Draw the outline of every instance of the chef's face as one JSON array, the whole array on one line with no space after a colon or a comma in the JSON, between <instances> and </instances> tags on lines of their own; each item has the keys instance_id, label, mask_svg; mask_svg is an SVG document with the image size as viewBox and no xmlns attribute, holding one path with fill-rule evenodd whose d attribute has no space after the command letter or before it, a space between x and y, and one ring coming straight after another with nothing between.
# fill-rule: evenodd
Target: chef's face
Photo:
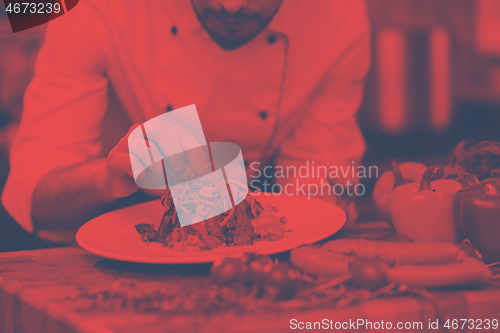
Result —
<instances>
[{"instance_id":1,"label":"chef's face","mask_svg":"<svg viewBox=\"0 0 500 333\"><path fill-rule=\"evenodd\" d=\"M237 48L248 42L267 26L278 9L283 0L191 0L194 9L203 27L215 41L218 45L227 50L232 50Z\"/></svg>"}]
</instances>

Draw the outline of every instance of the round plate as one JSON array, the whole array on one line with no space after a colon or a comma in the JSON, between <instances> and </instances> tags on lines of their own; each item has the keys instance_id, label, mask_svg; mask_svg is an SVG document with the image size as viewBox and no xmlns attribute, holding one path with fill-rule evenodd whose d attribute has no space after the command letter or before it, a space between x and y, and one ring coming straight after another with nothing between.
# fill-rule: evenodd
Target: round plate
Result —
<instances>
[{"instance_id":1,"label":"round plate","mask_svg":"<svg viewBox=\"0 0 500 333\"><path fill-rule=\"evenodd\" d=\"M277 208L280 216L284 215L288 218L284 230L289 230L282 239L274 241L255 241L253 245L234 246L196 252L177 252L165 247L161 244L144 242L137 232L134 226L141 223L150 223L158 227L163 215L164 209L159 200L139 204L104 214L88 222L79 229L76 238L79 245L84 249L94 254L107 258L131 262L145 263L174 264L202 263L211 262L223 257L252 252L263 254L274 254L290 250L298 246L319 241L330 236L339 230L344 224L346 220L345 213L335 205L321 200L298 196L282 196L266 194L260 194L257 199L263 205L272 204Z\"/></svg>"}]
</instances>

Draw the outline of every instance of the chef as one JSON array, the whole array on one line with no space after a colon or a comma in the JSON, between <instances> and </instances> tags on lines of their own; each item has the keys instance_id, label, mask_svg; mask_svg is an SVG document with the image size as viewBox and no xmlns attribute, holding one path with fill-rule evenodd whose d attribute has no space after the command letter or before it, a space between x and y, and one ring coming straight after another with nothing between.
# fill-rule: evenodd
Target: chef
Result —
<instances>
[{"instance_id":1,"label":"chef","mask_svg":"<svg viewBox=\"0 0 500 333\"><path fill-rule=\"evenodd\" d=\"M120 198L128 197L139 190L132 176L127 144L127 131L120 133L116 130L125 120L139 124L166 112L192 104L196 105L207 141L234 142L240 146L246 163L263 167L272 164L284 167L299 167L313 161L316 165L337 166L358 164L366 146L354 116L362 98L364 79L369 67L369 24L363 0L296 1L284 0L147 0L82 0L72 11L49 23L43 46L39 54L33 79L26 92L20 128L11 149L11 170L1 199L7 211L29 232L73 228L104 211ZM197 170L190 156L171 165L178 171ZM119 134L110 150L101 140L115 132ZM111 108L119 117L105 126ZM281 183L296 183L295 179L283 178L275 179ZM306 182L321 182L321 177L300 180ZM355 181L341 177L333 182ZM339 200L334 194L328 200Z\"/></svg>"}]
</instances>

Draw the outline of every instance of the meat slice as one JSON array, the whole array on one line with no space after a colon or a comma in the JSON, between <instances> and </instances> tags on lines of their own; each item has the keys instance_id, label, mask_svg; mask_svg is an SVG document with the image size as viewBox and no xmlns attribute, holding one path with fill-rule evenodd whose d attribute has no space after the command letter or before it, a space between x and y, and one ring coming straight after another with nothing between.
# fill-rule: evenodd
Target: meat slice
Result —
<instances>
[{"instance_id":1,"label":"meat slice","mask_svg":"<svg viewBox=\"0 0 500 333\"><path fill-rule=\"evenodd\" d=\"M220 240L221 242L226 243L227 239L222 227L220 227L220 223L221 223L223 219L221 215L217 215L217 216L210 218L205 221L208 233L212 236L213 236Z\"/></svg>"},{"instance_id":2,"label":"meat slice","mask_svg":"<svg viewBox=\"0 0 500 333\"><path fill-rule=\"evenodd\" d=\"M157 231L156 231L154 226L151 224L143 223L145 224L139 224L134 226L141 237L145 242L150 242L155 240L157 236Z\"/></svg>"},{"instance_id":3,"label":"meat slice","mask_svg":"<svg viewBox=\"0 0 500 333\"><path fill-rule=\"evenodd\" d=\"M274 206L268 205L263 210L257 217L251 220L251 224L253 225L255 235L265 240L272 241L283 238L284 234L284 229L283 225L287 223L287 220L285 216L279 217L278 214L278 210Z\"/></svg>"},{"instance_id":4,"label":"meat slice","mask_svg":"<svg viewBox=\"0 0 500 333\"><path fill-rule=\"evenodd\" d=\"M177 218L175 212L175 208L173 204L172 205L166 206L166 210L162 218L162 220L157 232L155 240L156 242L160 242L166 244L170 243L172 232L175 228L175 224L178 223ZM174 216L175 215L176 219L174 222Z\"/></svg>"},{"instance_id":5,"label":"meat slice","mask_svg":"<svg viewBox=\"0 0 500 333\"><path fill-rule=\"evenodd\" d=\"M252 216L251 215L251 209L247 201L245 200L236 206L234 219L228 223L230 229L232 229L232 240L235 245L242 245L253 244L254 228L250 221Z\"/></svg>"}]
</instances>

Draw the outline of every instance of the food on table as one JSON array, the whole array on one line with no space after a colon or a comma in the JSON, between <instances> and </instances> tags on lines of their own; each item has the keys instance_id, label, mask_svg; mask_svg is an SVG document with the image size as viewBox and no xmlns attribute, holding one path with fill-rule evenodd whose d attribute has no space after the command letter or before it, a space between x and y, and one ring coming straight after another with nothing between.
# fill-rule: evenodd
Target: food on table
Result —
<instances>
[{"instance_id":1,"label":"food on table","mask_svg":"<svg viewBox=\"0 0 500 333\"><path fill-rule=\"evenodd\" d=\"M355 240L349 240L344 239L340 240L333 240L325 243L321 248L335 254L350 255L355 255L360 257L375 258L380 258L389 262L395 262L403 264L437 264L449 262L457 260L460 254L461 248L457 245L445 242L422 242L418 243L408 242L401 243L395 242L390 242Z\"/></svg>"},{"instance_id":2,"label":"food on table","mask_svg":"<svg viewBox=\"0 0 500 333\"><path fill-rule=\"evenodd\" d=\"M312 246L301 246L291 251L290 256L290 260L294 266L305 272L314 276L334 277L348 273L349 269L348 265L352 258L341 253L333 253L317 246Z\"/></svg>"},{"instance_id":3,"label":"food on table","mask_svg":"<svg viewBox=\"0 0 500 333\"><path fill-rule=\"evenodd\" d=\"M283 225L286 224L287 220L285 216L278 218L278 211L275 207L268 205L265 209L256 214L257 216L250 221L254 229L253 231L259 238L268 240L272 241L283 238L284 230Z\"/></svg>"},{"instance_id":4,"label":"food on table","mask_svg":"<svg viewBox=\"0 0 500 333\"><path fill-rule=\"evenodd\" d=\"M465 255L459 262L455 262L437 265L397 265L387 271L387 276L389 281L410 286L425 287L430 288L449 287L479 284L489 280L491 277L491 272L485 264L477 259Z\"/></svg>"},{"instance_id":5,"label":"food on table","mask_svg":"<svg viewBox=\"0 0 500 333\"><path fill-rule=\"evenodd\" d=\"M480 181L490 177L492 170L500 168L500 142L490 141L483 141L476 144L463 140L456 146L443 167L444 172L443 177L453 179L458 178L467 172L476 176Z\"/></svg>"},{"instance_id":6,"label":"food on table","mask_svg":"<svg viewBox=\"0 0 500 333\"><path fill-rule=\"evenodd\" d=\"M229 286L240 281L243 281L247 275L248 269L246 265L240 260L235 258L226 258L214 262L211 268L211 275L214 282L221 285Z\"/></svg>"},{"instance_id":7,"label":"food on table","mask_svg":"<svg viewBox=\"0 0 500 333\"><path fill-rule=\"evenodd\" d=\"M478 184L471 186L460 191L455 195L454 202L455 218L457 223L461 228L465 236L471 243L481 254L486 263L492 263L500 261L500 243L499 239L500 233L500 178L490 178Z\"/></svg>"},{"instance_id":8,"label":"food on table","mask_svg":"<svg viewBox=\"0 0 500 333\"><path fill-rule=\"evenodd\" d=\"M300 273L289 264L285 262L275 263L267 256L251 253L239 258L233 258L227 257L217 261L212 265L211 272L212 281L221 286L231 287L235 289L253 290L257 297L265 296L272 299L291 299L297 292L300 285Z\"/></svg>"},{"instance_id":9,"label":"food on table","mask_svg":"<svg viewBox=\"0 0 500 333\"><path fill-rule=\"evenodd\" d=\"M383 174L377 182L373 191L373 200L386 219L393 223L397 232L411 237L416 241L432 241L439 240L456 242L464 238L460 220L455 219L453 224L450 218L449 202L450 194L459 186L449 180L457 181L463 188L468 188L492 177L492 172L500 167L500 142L490 141L482 141L476 144L463 139L455 148L444 164L440 164L439 175L431 174L421 179L420 186L416 183L419 179L419 174L422 170L423 165L417 163L409 164L409 162L398 165L395 161L392 161L392 170ZM428 189L436 190L433 184L440 184L439 192L446 193L439 201L435 200L440 194L431 194ZM439 179L431 183L431 176ZM412 176L407 176L409 170L413 172ZM413 184L404 184L413 179ZM449 186L449 192L442 190ZM432 205L429 201L433 201L437 204ZM420 205L415 202L421 199Z\"/></svg>"},{"instance_id":10,"label":"food on table","mask_svg":"<svg viewBox=\"0 0 500 333\"><path fill-rule=\"evenodd\" d=\"M418 242L425 241L438 241L457 242L458 238L455 226L453 211L453 198L456 193L463 188L461 184L454 180L450 179L439 179L431 182L432 178L442 170L435 166L427 169L424 174L420 183L414 183L408 184L398 187L392 192L390 200L390 212L395 230L400 234L406 235Z\"/></svg>"},{"instance_id":11,"label":"food on table","mask_svg":"<svg viewBox=\"0 0 500 333\"><path fill-rule=\"evenodd\" d=\"M222 246L245 245L250 245L256 240L274 241L283 238L285 231L284 226L287 221L285 216L279 216L276 208L270 205L264 207L257 201L253 195L248 195L242 202L228 212L208 219L204 221L183 227L180 226L172 198L162 197L162 203L166 209L157 231L152 224L139 224L134 227L145 242L157 242L176 251L190 251L211 250ZM184 207L192 205L194 210L202 212L209 206L216 204L205 198L196 197L192 195L190 200L185 201ZM217 202L217 198L214 194L214 202Z\"/></svg>"},{"instance_id":12,"label":"food on table","mask_svg":"<svg viewBox=\"0 0 500 333\"><path fill-rule=\"evenodd\" d=\"M372 290L375 290L383 287L389 283L389 281L387 273L390 268L387 262L378 258L356 258L349 262L349 270L351 277L350 284L355 286Z\"/></svg>"},{"instance_id":13,"label":"food on table","mask_svg":"<svg viewBox=\"0 0 500 333\"><path fill-rule=\"evenodd\" d=\"M267 273L269 273L273 267L273 260L268 256L260 255L254 254L249 254L244 258L246 258L245 262L248 268L248 277L251 281L258 282L263 281Z\"/></svg>"},{"instance_id":14,"label":"food on table","mask_svg":"<svg viewBox=\"0 0 500 333\"><path fill-rule=\"evenodd\" d=\"M458 182L464 187L462 188L466 188L468 187L479 183L479 181L477 177L473 174L466 172L466 173L459 177L455 179Z\"/></svg>"},{"instance_id":15,"label":"food on table","mask_svg":"<svg viewBox=\"0 0 500 333\"><path fill-rule=\"evenodd\" d=\"M135 226L136 229L139 234L144 241L154 241L156 238L158 233L157 232L153 224L140 224Z\"/></svg>"},{"instance_id":16,"label":"food on table","mask_svg":"<svg viewBox=\"0 0 500 333\"><path fill-rule=\"evenodd\" d=\"M289 264L285 262L281 262L274 266L272 268L265 276L263 284L264 288L263 292L273 299L291 299L297 293L300 283L299 278L299 274Z\"/></svg>"},{"instance_id":17,"label":"food on table","mask_svg":"<svg viewBox=\"0 0 500 333\"><path fill-rule=\"evenodd\" d=\"M421 243L394 243L378 241L333 240L324 244L321 248L313 246L305 246L292 250L290 260L294 266L306 273L316 277L333 278L346 275L351 285L372 290L381 288L389 283L404 284L410 286L435 288L478 284L491 279L491 273L488 267L481 261L462 252L458 245L443 242ZM325 268L317 267L324 264Z\"/></svg>"},{"instance_id":18,"label":"food on table","mask_svg":"<svg viewBox=\"0 0 500 333\"><path fill-rule=\"evenodd\" d=\"M406 162L399 164L394 160L391 160L391 166L392 170L387 171L382 174L377 181L373 190L372 195L373 200L376 206L386 219L390 219L389 202L391 194L395 187L414 182L419 182L423 174L427 168L427 166L421 163L415 162Z\"/></svg>"},{"instance_id":19,"label":"food on table","mask_svg":"<svg viewBox=\"0 0 500 333\"><path fill-rule=\"evenodd\" d=\"M303 310L320 307L341 308L364 302L377 297L388 297L414 296L425 299L436 304L433 295L425 289L457 286L476 286L491 278L490 269L479 260L466 256L464 252L457 251L458 245L447 243L389 243L382 241L333 240L327 243L329 248L341 251L335 254L317 245L308 245L292 250L289 263L263 255L252 253L236 258L223 258L212 265L210 279L198 278L196 282L182 285L178 288L167 287L159 289L138 288L128 279L120 279L114 282L112 288L101 291L82 289L79 295L80 311L98 308L103 311L115 311L125 310L148 315L155 314L169 315L198 314L204 315L230 313L237 314L257 312ZM359 242L376 243L383 251L369 251L371 258L363 257L354 251L344 254L345 249L360 249ZM435 252L438 256L441 250L448 253L449 261L437 263L429 255ZM318 269L316 265L325 265L336 259L341 263L332 263L330 267L344 267L339 270L331 271ZM419 247L425 260L415 260ZM405 264L398 262L395 257L404 262L418 262L422 264ZM388 249L401 254L388 256ZM353 243L346 248L345 243Z\"/></svg>"}]
</instances>

